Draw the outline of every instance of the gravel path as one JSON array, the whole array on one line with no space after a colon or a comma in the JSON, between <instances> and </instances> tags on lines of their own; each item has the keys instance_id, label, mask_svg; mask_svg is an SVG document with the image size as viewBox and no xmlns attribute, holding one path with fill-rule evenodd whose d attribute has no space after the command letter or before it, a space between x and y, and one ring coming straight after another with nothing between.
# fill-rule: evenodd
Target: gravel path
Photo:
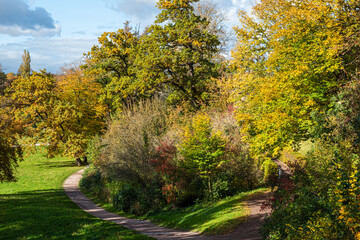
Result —
<instances>
[{"instance_id":1,"label":"gravel path","mask_svg":"<svg viewBox=\"0 0 360 240\"><path fill-rule=\"evenodd\" d=\"M80 190L78 185L84 170L80 170L66 179L63 185L65 191L69 198L77 204L80 208L96 217L119 224L129 229L134 230L157 239L183 239L206 240L233 240L237 239L242 240L257 240L261 238L258 232L261 223L266 213L260 210L261 205L264 200L264 195L259 195L247 202L251 212L247 222L241 225L233 232L229 234L218 236L204 236L197 233L177 230L161 227L153 224L149 221L125 218L113 213L109 212L98 206L85 196Z\"/></svg>"}]
</instances>

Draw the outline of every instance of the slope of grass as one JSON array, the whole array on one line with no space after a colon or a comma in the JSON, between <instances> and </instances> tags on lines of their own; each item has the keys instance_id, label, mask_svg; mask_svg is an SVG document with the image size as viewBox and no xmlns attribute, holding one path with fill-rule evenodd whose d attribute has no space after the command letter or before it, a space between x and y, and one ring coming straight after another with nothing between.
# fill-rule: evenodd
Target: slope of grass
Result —
<instances>
[{"instance_id":1,"label":"slope of grass","mask_svg":"<svg viewBox=\"0 0 360 240\"><path fill-rule=\"evenodd\" d=\"M241 223L245 222L250 212L247 206L246 201L257 194L262 194L270 190L266 188L262 188L242 193L213 203L199 204L186 208L179 208L172 210L164 210L160 212L143 216L137 216L119 211L116 210L111 203L106 203L101 200L90 193L86 192L84 193L95 202L107 210L126 217L151 220L152 222L161 226L186 230L193 231L208 235L213 235L224 234L233 231Z\"/></svg>"},{"instance_id":2,"label":"slope of grass","mask_svg":"<svg viewBox=\"0 0 360 240\"><path fill-rule=\"evenodd\" d=\"M17 174L18 181L13 183L4 183L0 184L0 239L110 239L153 239L137 233L115 224L98 219L84 212L66 196L62 188L63 181L72 173L80 169L74 165L74 161L60 157L50 159L44 158L40 152L26 157L24 161L20 163Z\"/></svg>"},{"instance_id":3,"label":"slope of grass","mask_svg":"<svg viewBox=\"0 0 360 240\"><path fill-rule=\"evenodd\" d=\"M169 211L163 211L154 215L147 216L147 218L160 225L163 226L182 229L186 230L190 230L210 235L227 233L232 231L241 223L245 222L250 212L246 204L246 201L255 194L260 194L266 192L267 189L259 189L241 193L213 203L203 204L198 204L191 207L181 209L177 209Z\"/></svg>"}]
</instances>

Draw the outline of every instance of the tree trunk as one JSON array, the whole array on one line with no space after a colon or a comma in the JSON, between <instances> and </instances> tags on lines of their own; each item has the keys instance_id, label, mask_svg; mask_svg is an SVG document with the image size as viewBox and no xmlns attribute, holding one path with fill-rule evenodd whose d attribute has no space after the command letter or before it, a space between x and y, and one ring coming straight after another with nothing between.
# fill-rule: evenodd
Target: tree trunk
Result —
<instances>
[{"instance_id":1,"label":"tree trunk","mask_svg":"<svg viewBox=\"0 0 360 240\"><path fill-rule=\"evenodd\" d=\"M83 163L79 157L78 158L77 156L76 161L77 166L82 166L83 164Z\"/></svg>"}]
</instances>

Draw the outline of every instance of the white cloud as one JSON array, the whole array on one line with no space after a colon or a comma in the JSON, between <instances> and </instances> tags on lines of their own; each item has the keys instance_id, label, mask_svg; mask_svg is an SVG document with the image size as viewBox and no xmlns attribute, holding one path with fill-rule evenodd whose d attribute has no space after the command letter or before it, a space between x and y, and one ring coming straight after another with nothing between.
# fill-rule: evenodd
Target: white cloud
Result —
<instances>
[{"instance_id":1,"label":"white cloud","mask_svg":"<svg viewBox=\"0 0 360 240\"><path fill-rule=\"evenodd\" d=\"M223 10L226 15L227 16L230 27L239 25L238 15L238 10L243 10L249 12L251 8L251 0L213 0L213 1L217 6L218 8Z\"/></svg>"},{"instance_id":2,"label":"white cloud","mask_svg":"<svg viewBox=\"0 0 360 240\"><path fill-rule=\"evenodd\" d=\"M70 63L83 57L83 54L89 51L93 45L97 44L97 38L89 39L62 39L58 38L54 39L29 39L19 43L11 44L6 44L0 45L0 63L6 72L16 72L21 63L21 59L24 49L28 49L31 57L31 68L36 71L46 68L49 72L57 72L60 67L67 63Z\"/></svg>"},{"instance_id":3,"label":"white cloud","mask_svg":"<svg viewBox=\"0 0 360 240\"><path fill-rule=\"evenodd\" d=\"M24 36L43 37L60 36L61 34L61 27L57 24L55 28L44 28L38 25L35 25L33 29L25 29L19 26L8 26L0 25L0 34L4 34L12 36L19 36L23 35Z\"/></svg>"},{"instance_id":4,"label":"white cloud","mask_svg":"<svg viewBox=\"0 0 360 240\"><path fill-rule=\"evenodd\" d=\"M140 22L142 26L146 26L152 24L158 12L156 5L157 0L130 0L132 1L126 0L104 0L107 7L112 9L123 14L126 18L136 24Z\"/></svg>"}]
</instances>

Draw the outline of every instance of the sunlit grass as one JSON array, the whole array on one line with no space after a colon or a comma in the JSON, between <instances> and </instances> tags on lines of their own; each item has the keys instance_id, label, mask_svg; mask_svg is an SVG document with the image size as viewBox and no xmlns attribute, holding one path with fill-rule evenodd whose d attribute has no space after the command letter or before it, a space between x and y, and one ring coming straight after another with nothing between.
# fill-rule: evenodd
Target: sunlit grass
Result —
<instances>
[{"instance_id":1,"label":"sunlit grass","mask_svg":"<svg viewBox=\"0 0 360 240\"><path fill-rule=\"evenodd\" d=\"M119 211L116 211L112 204L103 202L89 193L85 194L98 204L110 211L126 217L143 219L147 219L158 225L171 228L175 228L183 230L188 230L210 235L215 235L227 233L233 231L240 224L246 221L250 212L246 202L250 197L266 192L270 189L264 188L263 188L241 193L213 203L199 204L186 208L179 208L172 210L164 210L158 213L145 215L146 216L137 216Z\"/></svg>"},{"instance_id":2,"label":"sunlit grass","mask_svg":"<svg viewBox=\"0 0 360 240\"><path fill-rule=\"evenodd\" d=\"M81 168L75 166L74 161L66 158L59 157L52 159L48 159L40 153L36 153L27 157L21 162L16 174L18 181L13 183L4 183L0 184L0 239L90 239L153 239L137 233L115 224L98 219L84 212L66 196L63 190L62 185L65 179L72 173Z\"/></svg>"},{"instance_id":3,"label":"sunlit grass","mask_svg":"<svg viewBox=\"0 0 360 240\"><path fill-rule=\"evenodd\" d=\"M224 234L233 230L241 223L245 222L250 212L245 201L255 194L261 193L266 191L266 189L258 189L252 191L240 193L238 195L221 200L214 203L202 204L198 204L194 206L186 208L167 211L163 211L155 215L147 216L149 218L153 221L163 226L182 229L186 230L190 230L206 234Z\"/></svg>"}]
</instances>

